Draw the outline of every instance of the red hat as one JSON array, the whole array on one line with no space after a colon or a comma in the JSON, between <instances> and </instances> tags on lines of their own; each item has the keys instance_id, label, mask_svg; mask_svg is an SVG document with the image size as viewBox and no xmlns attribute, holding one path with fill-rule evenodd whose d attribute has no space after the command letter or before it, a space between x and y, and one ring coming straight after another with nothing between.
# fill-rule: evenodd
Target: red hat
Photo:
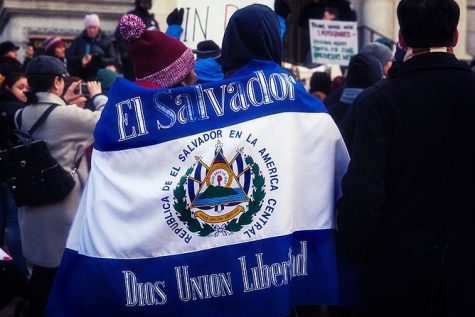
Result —
<instances>
[{"instance_id":1,"label":"red hat","mask_svg":"<svg viewBox=\"0 0 475 317\"><path fill-rule=\"evenodd\" d=\"M129 43L127 51L134 64L135 73L137 80L150 82L154 83L163 88L171 87L182 81L193 69L195 60L192 51L179 41L157 30L146 30L143 22L139 17L129 14L122 17L119 24L121 34Z\"/></svg>"},{"instance_id":2,"label":"red hat","mask_svg":"<svg viewBox=\"0 0 475 317\"><path fill-rule=\"evenodd\" d=\"M56 36L51 36L44 41L44 49L46 54L49 55L53 55L54 53L54 49L57 47L61 46L65 46L65 44L60 37Z\"/></svg>"}]
</instances>

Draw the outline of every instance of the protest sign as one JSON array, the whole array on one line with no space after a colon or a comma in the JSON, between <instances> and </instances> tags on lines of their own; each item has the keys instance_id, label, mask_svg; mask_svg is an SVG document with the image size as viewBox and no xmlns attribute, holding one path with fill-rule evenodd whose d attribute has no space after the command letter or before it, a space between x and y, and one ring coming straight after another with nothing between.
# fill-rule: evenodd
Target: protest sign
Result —
<instances>
[{"instance_id":1,"label":"protest sign","mask_svg":"<svg viewBox=\"0 0 475 317\"><path fill-rule=\"evenodd\" d=\"M309 20L310 32L310 37L312 60L313 63L324 64L332 64L344 66L348 66L350 58L354 55L358 53L357 23L355 22L332 21L324 20L314 20Z\"/></svg>"},{"instance_id":2,"label":"protest sign","mask_svg":"<svg viewBox=\"0 0 475 317\"><path fill-rule=\"evenodd\" d=\"M185 9L183 24L183 31L181 39L188 47L195 48L198 43L204 40L212 40L221 46L224 31L231 16L238 9L254 3L260 3L273 8L273 0L260 0L262 1L248 0L177 0L177 7Z\"/></svg>"}]
</instances>

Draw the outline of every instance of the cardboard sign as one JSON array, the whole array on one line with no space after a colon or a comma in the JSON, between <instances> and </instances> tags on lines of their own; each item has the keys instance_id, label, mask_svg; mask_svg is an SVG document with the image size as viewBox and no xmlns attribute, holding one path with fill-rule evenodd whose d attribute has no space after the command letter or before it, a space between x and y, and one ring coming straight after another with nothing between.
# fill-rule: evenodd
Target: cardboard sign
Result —
<instances>
[{"instance_id":1,"label":"cardboard sign","mask_svg":"<svg viewBox=\"0 0 475 317\"><path fill-rule=\"evenodd\" d=\"M358 42L357 23L355 22L332 21L324 20L314 20L309 20L310 28L310 40L311 46L312 62L320 64L331 64L344 66L348 66L351 57L358 53Z\"/></svg>"},{"instance_id":2,"label":"cardboard sign","mask_svg":"<svg viewBox=\"0 0 475 317\"><path fill-rule=\"evenodd\" d=\"M184 17L182 26L184 30L180 39L189 47L194 49L198 43L204 40L212 40L221 46L225 28L230 18L235 11L250 4L259 3L266 5L273 9L274 0L263 0L259 1L251 0L177 0L177 7L185 9Z\"/></svg>"}]
</instances>

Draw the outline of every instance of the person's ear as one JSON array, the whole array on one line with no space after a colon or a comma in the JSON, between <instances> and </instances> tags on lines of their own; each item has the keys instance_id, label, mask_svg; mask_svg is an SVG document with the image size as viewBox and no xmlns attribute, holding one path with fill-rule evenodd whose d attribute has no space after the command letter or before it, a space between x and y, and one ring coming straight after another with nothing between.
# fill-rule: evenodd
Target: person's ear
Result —
<instances>
[{"instance_id":1,"label":"person's ear","mask_svg":"<svg viewBox=\"0 0 475 317\"><path fill-rule=\"evenodd\" d=\"M188 86L193 85L197 83L197 78L196 73L193 68L193 70L192 71L188 73L186 77L180 82L182 86Z\"/></svg>"},{"instance_id":2,"label":"person's ear","mask_svg":"<svg viewBox=\"0 0 475 317\"><path fill-rule=\"evenodd\" d=\"M407 45L401 32L401 30L399 30L398 34L398 38L400 46L403 49L407 49Z\"/></svg>"},{"instance_id":3,"label":"person's ear","mask_svg":"<svg viewBox=\"0 0 475 317\"><path fill-rule=\"evenodd\" d=\"M187 76L180 82L182 86L187 86L191 84L189 84L190 80L190 74L191 73L187 74Z\"/></svg>"},{"instance_id":4,"label":"person's ear","mask_svg":"<svg viewBox=\"0 0 475 317\"><path fill-rule=\"evenodd\" d=\"M63 80L63 78L59 76L56 76L54 80L54 88L57 90L59 90L61 86L61 84Z\"/></svg>"},{"instance_id":5,"label":"person's ear","mask_svg":"<svg viewBox=\"0 0 475 317\"><path fill-rule=\"evenodd\" d=\"M453 37L452 47L455 47L457 45L459 38L459 34L458 29L456 29Z\"/></svg>"},{"instance_id":6,"label":"person's ear","mask_svg":"<svg viewBox=\"0 0 475 317\"><path fill-rule=\"evenodd\" d=\"M63 80L64 79L60 76L55 76L53 83L53 87L52 85L50 92L60 94L58 95L62 95L62 93L61 88L62 88L61 84ZM63 87L64 89L64 86Z\"/></svg>"}]
</instances>

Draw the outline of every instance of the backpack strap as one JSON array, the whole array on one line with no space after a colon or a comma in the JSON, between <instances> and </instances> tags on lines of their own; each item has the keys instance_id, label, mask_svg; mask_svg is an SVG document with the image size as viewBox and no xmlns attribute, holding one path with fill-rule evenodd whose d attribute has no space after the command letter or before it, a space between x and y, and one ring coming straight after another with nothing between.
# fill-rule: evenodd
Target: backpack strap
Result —
<instances>
[{"instance_id":1,"label":"backpack strap","mask_svg":"<svg viewBox=\"0 0 475 317\"><path fill-rule=\"evenodd\" d=\"M73 166L73 169L69 172L72 177L74 177L74 173L75 175L77 171L78 170L82 159L85 153L84 153L79 156L79 157L75 162Z\"/></svg>"},{"instance_id":2,"label":"backpack strap","mask_svg":"<svg viewBox=\"0 0 475 317\"><path fill-rule=\"evenodd\" d=\"M24 109L22 109L24 108L20 109L16 118L16 125L18 130L21 130L22 122L22 113Z\"/></svg>"},{"instance_id":3,"label":"backpack strap","mask_svg":"<svg viewBox=\"0 0 475 317\"><path fill-rule=\"evenodd\" d=\"M44 123L44 122L50 114L58 105L59 104L52 104L52 105L48 107L46 111L42 114L40 118L36 121L28 132L29 135L32 135L40 125ZM18 114L21 115L21 113Z\"/></svg>"}]
</instances>

